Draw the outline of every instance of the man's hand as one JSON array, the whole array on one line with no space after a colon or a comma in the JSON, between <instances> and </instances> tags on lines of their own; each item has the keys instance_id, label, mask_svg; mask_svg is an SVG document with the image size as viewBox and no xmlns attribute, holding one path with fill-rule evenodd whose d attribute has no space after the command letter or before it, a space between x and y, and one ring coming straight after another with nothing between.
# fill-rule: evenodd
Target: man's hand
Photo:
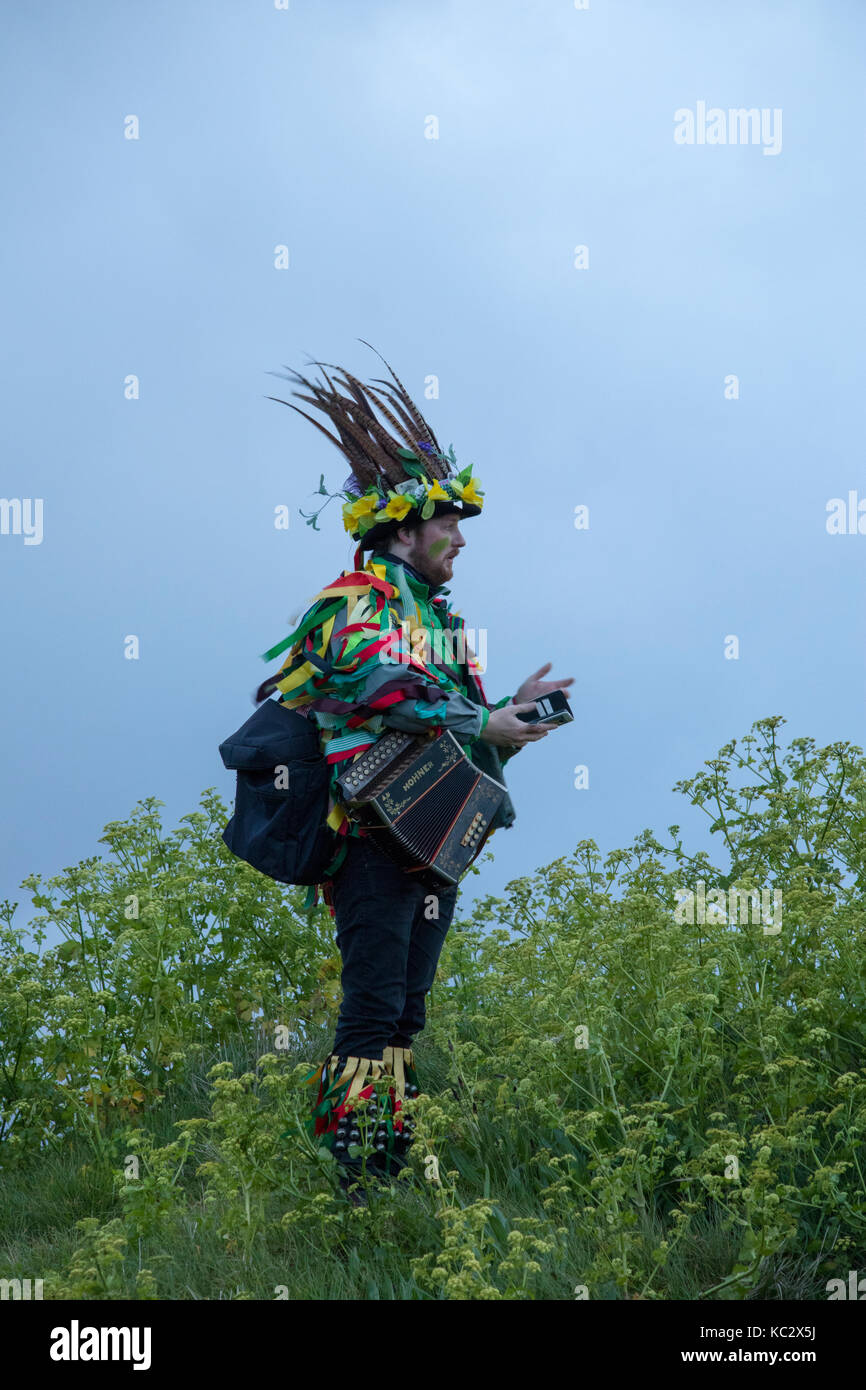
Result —
<instances>
[{"instance_id":1,"label":"man's hand","mask_svg":"<svg viewBox=\"0 0 866 1390\"><path fill-rule=\"evenodd\" d=\"M524 701L533 701L556 690L564 690L574 683L574 678L546 681L539 678L551 669L552 662L547 662L521 684L514 697L515 702Z\"/></svg>"},{"instance_id":2,"label":"man's hand","mask_svg":"<svg viewBox=\"0 0 866 1390\"><path fill-rule=\"evenodd\" d=\"M529 724L517 717L520 712L527 712L535 708L534 701L519 704L513 703L491 712L481 739L495 746L520 748L527 743L536 741L546 736L558 725L543 723Z\"/></svg>"}]
</instances>

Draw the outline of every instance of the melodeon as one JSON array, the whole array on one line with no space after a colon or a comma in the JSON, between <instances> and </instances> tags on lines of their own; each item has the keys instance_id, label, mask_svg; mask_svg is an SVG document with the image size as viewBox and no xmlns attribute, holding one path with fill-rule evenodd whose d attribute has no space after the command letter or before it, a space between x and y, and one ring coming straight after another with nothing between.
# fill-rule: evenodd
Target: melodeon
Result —
<instances>
[{"instance_id":1,"label":"melodeon","mask_svg":"<svg viewBox=\"0 0 866 1390\"><path fill-rule=\"evenodd\" d=\"M474 766L449 730L434 739L391 729L347 767L336 781L347 810L384 851L411 873L430 871L435 878L456 884L480 851L490 831L490 824L506 793L506 787Z\"/></svg>"}]
</instances>

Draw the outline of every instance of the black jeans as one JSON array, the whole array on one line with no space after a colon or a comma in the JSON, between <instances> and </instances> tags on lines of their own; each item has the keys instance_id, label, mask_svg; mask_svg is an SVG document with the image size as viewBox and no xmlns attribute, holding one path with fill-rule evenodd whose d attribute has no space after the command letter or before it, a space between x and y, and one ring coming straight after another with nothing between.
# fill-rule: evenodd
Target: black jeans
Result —
<instances>
[{"instance_id":1,"label":"black jeans","mask_svg":"<svg viewBox=\"0 0 866 1390\"><path fill-rule=\"evenodd\" d=\"M426 1022L425 997L433 982L442 948L453 915L458 889L427 875L407 874L369 839L351 837L345 860L332 881L337 944L342 958L342 1000L332 1053L381 1060L385 1046L409 1047Z\"/></svg>"}]
</instances>

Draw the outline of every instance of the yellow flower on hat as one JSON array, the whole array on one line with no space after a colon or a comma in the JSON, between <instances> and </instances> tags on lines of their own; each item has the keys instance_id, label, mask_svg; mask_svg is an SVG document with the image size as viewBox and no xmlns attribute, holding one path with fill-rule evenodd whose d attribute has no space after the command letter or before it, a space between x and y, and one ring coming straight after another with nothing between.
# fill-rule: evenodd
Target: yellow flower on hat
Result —
<instances>
[{"instance_id":1,"label":"yellow flower on hat","mask_svg":"<svg viewBox=\"0 0 866 1390\"><path fill-rule=\"evenodd\" d=\"M351 503L345 504L342 511L345 528L350 531L354 531L358 522L363 518L372 514L376 507L377 497L374 493L362 497Z\"/></svg>"},{"instance_id":2,"label":"yellow flower on hat","mask_svg":"<svg viewBox=\"0 0 866 1390\"><path fill-rule=\"evenodd\" d=\"M476 484L481 481L472 476L467 483L463 485L461 493L463 501L471 505L483 506L483 495L476 492Z\"/></svg>"},{"instance_id":3,"label":"yellow flower on hat","mask_svg":"<svg viewBox=\"0 0 866 1390\"><path fill-rule=\"evenodd\" d=\"M387 505L382 511L384 515L397 520L402 520L412 508L412 502L404 495L396 495L390 499Z\"/></svg>"},{"instance_id":4,"label":"yellow flower on hat","mask_svg":"<svg viewBox=\"0 0 866 1390\"><path fill-rule=\"evenodd\" d=\"M438 480L427 490L427 499L435 501L442 500L447 501L451 500L448 495L441 486Z\"/></svg>"}]
</instances>

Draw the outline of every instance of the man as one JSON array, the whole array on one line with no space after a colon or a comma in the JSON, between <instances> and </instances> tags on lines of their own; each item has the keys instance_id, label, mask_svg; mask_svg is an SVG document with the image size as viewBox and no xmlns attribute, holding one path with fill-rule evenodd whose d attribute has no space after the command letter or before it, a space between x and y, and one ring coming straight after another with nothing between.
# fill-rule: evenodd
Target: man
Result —
<instances>
[{"instance_id":1,"label":"man","mask_svg":"<svg viewBox=\"0 0 866 1390\"><path fill-rule=\"evenodd\" d=\"M332 768L328 824L334 833L335 852L322 886L341 954L343 995L332 1053L307 1080L318 1085L310 1127L346 1170L344 1186L363 1164L348 1150L369 1135L375 1145L374 1169L388 1177L405 1165L412 1127L400 1114L405 1097L419 1094L411 1044L425 1024L425 996L431 988L458 891L429 874L408 874L363 832L342 804L335 779L390 728L436 736L449 729L477 767L503 783L502 765L522 747L546 737L553 724L529 725L517 717L540 696L574 682L543 680L550 662L526 679L512 697L488 705L475 655L466 647L463 621L446 602L454 561L465 543L458 523L481 512L484 498L469 467L455 474L453 449L446 455L395 375L384 391L344 373L333 382L321 366L327 387L292 374L308 393L293 393L321 410L337 428L339 439L303 411L343 452L353 467L344 492L343 522L358 543L353 566L317 596L296 631L265 655L268 660L290 647L280 674L260 687L258 699L278 688L284 702L318 724L324 754ZM514 812L508 795L491 821L492 830L513 824ZM387 1096L377 1097L374 1080L392 1076ZM368 564L361 566L364 549L372 551Z\"/></svg>"}]
</instances>

